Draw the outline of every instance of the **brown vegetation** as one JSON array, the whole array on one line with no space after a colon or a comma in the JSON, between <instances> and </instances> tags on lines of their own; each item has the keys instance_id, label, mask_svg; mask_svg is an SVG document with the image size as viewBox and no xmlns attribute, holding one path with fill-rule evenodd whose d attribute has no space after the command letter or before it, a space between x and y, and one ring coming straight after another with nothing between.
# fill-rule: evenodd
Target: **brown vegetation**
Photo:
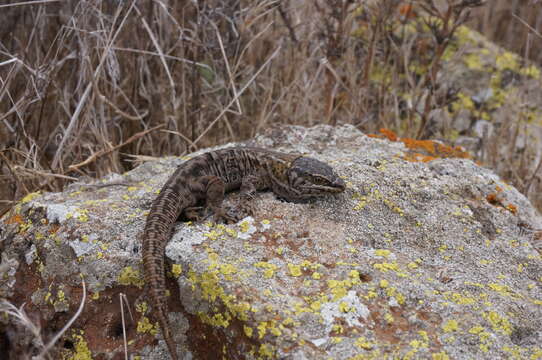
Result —
<instances>
[{"instance_id":1,"label":"brown vegetation","mask_svg":"<svg viewBox=\"0 0 542 360\"><path fill-rule=\"evenodd\" d=\"M475 0L384 0L368 2L347 0L273 1L216 0L203 2L146 0L136 1L42 1L20 6L9 0L0 9L0 197L0 210L27 193L37 190L58 191L67 183L82 176L99 177L111 172L124 172L145 156L180 155L205 146L246 139L275 124L287 123L305 125L350 123L366 132L376 132L383 127L393 129L399 136L420 139L436 135L428 125L430 112L445 108L456 99L457 89L447 87L438 76L444 52L454 42L456 28L466 21L470 10L481 4ZM492 21L492 13L499 4L480 8L477 26L491 34L502 35ZM430 33L413 35L401 29L419 16L420 12L432 14L425 23ZM510 46L522 52L528 52L524 45L542 41L532 30L522 46ZM523 18L539 30L542 16ZM519 21L510 21L511 27L526 32L526 25ZM514 43L518 39L500 35L505 42ZM384 66L394 71L382 72Z\"/></svg>"}]
</instances>

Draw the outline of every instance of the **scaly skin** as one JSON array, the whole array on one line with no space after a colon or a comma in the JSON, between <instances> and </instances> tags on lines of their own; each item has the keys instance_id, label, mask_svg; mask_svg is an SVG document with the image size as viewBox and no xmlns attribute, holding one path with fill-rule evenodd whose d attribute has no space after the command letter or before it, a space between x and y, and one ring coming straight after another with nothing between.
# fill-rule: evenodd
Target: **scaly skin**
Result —
<instances>
[{"instance_id":1,"label":"scaly skin","mask_svg":"<svg viewBox=\"0 0 542 360\"><path fill-rule=\"evenodd\" d=\"M150 289L150 299L154 314L159 323L170 354L173 360L178 360L176 348L170 328L168 317L164 264L165 248L170 238L174 223L182 213L192 218L198 218L198 211L202 208L197 206L203 200L206 205L205 210L214 214L215 221L225 220L229 222L240 220L241 214L230 214L223 209L222 204L225 192L240 189L242 201L239 207L246 212L251 212L249 201L258 190L270 189L278 196L288 201L301 201L344 191L345 184L328 165L315 159L300 155L281 153L259 148L235 147L206 153L191 159L180 165L166 183L153 203L144 229L142 250L145 280Z\"/></svg>"}]
</instances>

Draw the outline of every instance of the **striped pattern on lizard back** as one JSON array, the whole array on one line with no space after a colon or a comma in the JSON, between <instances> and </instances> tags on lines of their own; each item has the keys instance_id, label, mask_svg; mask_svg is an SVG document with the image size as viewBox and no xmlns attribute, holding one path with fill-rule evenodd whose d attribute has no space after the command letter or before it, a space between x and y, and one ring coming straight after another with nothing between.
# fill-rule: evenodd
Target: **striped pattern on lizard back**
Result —
<instances>
[{"instance_id":1,"label":"striped pattern on lizard back","mask_svg":"<svg viewBox=\"0 0 542 360\"><path fill-rule=\"evenodd\" d=\"M249 203L257 190L272 189L274 193L288 201L296 201L344 191L345 184L328 165L315 159L296 154L288 154L257 148L243 148L236 147L209 152L195 157L180 165L167 181L154 201L147 219L143 235L143 245L142 250L145 280L150 290L150 298L154 315L159 322L162 333L172 359L177 360L177 351L171 332L167 315L167 301L165 280L164 255L166 245L170 238L173 225L182 213L192 219L197 219L202 209L213 215L215 221L225 220L229 222L237 221L252 210ZM237 205L240 211L226 212L222 206L224 192L241 189L241 202ZM204 208L198 206L201 202L205 202Z\"/></svg>"}]
</instances>

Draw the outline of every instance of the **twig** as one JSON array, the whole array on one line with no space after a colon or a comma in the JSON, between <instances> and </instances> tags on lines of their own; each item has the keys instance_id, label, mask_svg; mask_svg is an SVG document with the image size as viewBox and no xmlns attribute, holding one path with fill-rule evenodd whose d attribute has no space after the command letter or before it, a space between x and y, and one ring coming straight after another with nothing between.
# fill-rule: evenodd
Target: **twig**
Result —
<instances>
[{"instance_id":1,"label":"twig","mask_svg":"<svg viewBox=\"0 0 542 360\"><path fill-rule=\"evenodd\" d=\"M542 34L535 29L522 19L518 16L516 14L512 13L512 16L515 18L525 26L531 31L539 37L542 38Z\"/></svg>"},{"instance_id":2,"label":"twig","mask_svg":"<svg viewBox=\"0 0 542 360\"><path fill-rule=\"evenodd\" d=\"M200 67L212 72L213 70L209 65L194 61L175 56L164 54L161 55L166 59L173 60ZM112 50L122 51L154 56L162 56L155 52L144 50L131 48L119 47L111 47Z\"/></svg>"},{"instance_id":3,"label":"twig","mask_svg":"<svg viewBox=\"0 0 542 360\"><path fill-rule=\"evenodd\" d=\"M51 177L58 178L66 180L75 181L79 179L77 178L61 174L51 173L38 170L34 169L30 169L22 166L17 165L13 167L13 170L17 171L21 173L25 173L25 172L43 177Z\"/></svg>"},{"instance_id":4,"label":"twig","mask_svg":"<svg viewBox=\"0 0 542 360\"><path fill-rule=\"evenodd\" d=\"M277 8L281 17L283 20L289 32L290 36L292 40L295 44L298 44L298 40L296 36L295 31L288 16L288 15L285 11L282 6L283 2L279 2Z\"/></svg>"},{"instance_id":5,"label":"twig","mask_svg":"<svg viewBox=\"0 0 542 360\"><path fill-rule=\"evenodd\" d=\"M125 112L120 109L112 102L105 96L100 94L99 98L107 104L112 107L114 111L126 118L132 120L142 120L144 117L148 115L148 111L147 111L143 114L139 115L139 114L135 115L131 115Z\"/></svg>"},{"instance_id":6,"label":"twig","mask_svg":"<svg viewBox=\"0 0 542 360\"><path fill-rule=\"evenodd\" d=\"M268 64L279 52L281 45L279 44L276 49L266 61L260 68L247 82L240 90L238 96L241 96L244 92L252 83L255 79L263 70ZM233 98L228 104L220 113L208 126L192 143L197 144L203 137L214 125L229 109L233 105L237 99L237 97Z\"/></svg>"},{"instance_id":7,"label":"twig","mask_svg":"<svg viewBox=\"0 0 542 360\"><path fill-rule=\"evenodd\" d=\"M141 132L135 134L122 143L115 146L109 149L105 149L97 152L93 154L88 158L82 162L74 165L70 165L69 168L70 171L74 171L94 161L99 157L103 156L112 152L138 139L155 130L165 126L165 124L161 124L154 127Z\"/></svg>"},{"instance_id":8,"label":"twig","mask_svg":"<svg viewBox=\"0 0 542 360\"><path fill-rule=\"evenodd\" d=\"M126 329L125 325L124 308L123 304L126 303L130 316L130 317L133 322L133 318L129 305L126 295L124 293L120 293L119 295L119 299L121 311L122 326L123 332L123 339L125 355L125 360L128 360L128 350L127 346Z\"/></svg>"},{"instance_id":9,"label":"twig","mask_svg":"<svg viewBox=\"0 0 542 360\"><path fill-rule=\"evenodd\" d=\"M113 182L115 183L96 184L78 184L78 186L83 187L88 187L99 188L99 189L107 187L118 186L122 186L129 187L134 185L134 183L122 182Z\"/></svg>"},{"instance_id":10,"label":"twig","mask_svg":"<svg viewBox=\"0 0 542 360\"><path fill-rule=\"evenodd\" d=\"M220 47L222 55L223 55L225 65L227 70L230 83L234 96L235 101L236 99L237 113L239 115L243 114L242 113L242 111L240 103L239 103L237 90L234 82L234 78L230 68L228 59L225 51L220 33L218 28L214 22L210 21L211 26L214 28Z\"/></svg>"},{"instance_id":11,"label":"twig","mask_svg":"<svg viewBox=\"0 0 542 360\"><path fill-rule=\"evenodd\" d=\"M538 164L535 171L532 174L531 178L528 180L526 185L525 186L525 195L528 195L533 182L536 177L537 173L538 173L542 166L542 159L541 159Z\"/></svg>"},{"instance_id":12,"label":"twig","mask_svg":"<svg viewBox=\"0 0 542 360\"><path fill-rule=\"evenodd\" d=\"M189 147L195 147L195 145L191 140L181 133L176 131L170 130L161 130L161 132L168 133L170 133L176 135L180 137L189 144Z\"/></svg>"}]
</instances>

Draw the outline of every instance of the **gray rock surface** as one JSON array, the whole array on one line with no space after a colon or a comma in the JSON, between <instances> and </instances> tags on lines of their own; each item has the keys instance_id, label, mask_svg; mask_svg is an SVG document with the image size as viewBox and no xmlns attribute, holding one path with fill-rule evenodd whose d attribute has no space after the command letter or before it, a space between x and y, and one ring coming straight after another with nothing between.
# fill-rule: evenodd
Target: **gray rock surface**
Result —
<instances>
[{"instance_id":1,"label":"gray rock surface","mask_svg":"<svg viewBox=\"0 0 542 360\"><path fill-rule=\"evenodd\" d=\"M166 250L170 265L170 318L183 359L261 359L270 358L293 359L455 359L542 358L542 263L541 218L522 194L486 169L467 159L436 159L426 162L407 161L409 151L402 143L366 136L351 126L306 128L292 127L272 128L249 144L283 151L307 153L331 164L348 184L346 193L304 204L282 202L271 193L261 193L256 200L256 215L233 225L179 223ZM166 359L166 349L152 317L142 276L140 233L155 193L184 158L168 158L146 163L124 175L104 179L97 184L131 184L94 187L74 184L64 192L30 195L0 220L0 294L18 306L25 301L27 312L39 315L43 329L59 330L74 314L82 298L81 275L85 278L88 294L84 310L58 346L75 356L110 359L124 351L119 293L125 294L134 319L125 311L128 351L145 359ZM235 200L235 192L227 200Z\"/></svg>"}]
</instances>

